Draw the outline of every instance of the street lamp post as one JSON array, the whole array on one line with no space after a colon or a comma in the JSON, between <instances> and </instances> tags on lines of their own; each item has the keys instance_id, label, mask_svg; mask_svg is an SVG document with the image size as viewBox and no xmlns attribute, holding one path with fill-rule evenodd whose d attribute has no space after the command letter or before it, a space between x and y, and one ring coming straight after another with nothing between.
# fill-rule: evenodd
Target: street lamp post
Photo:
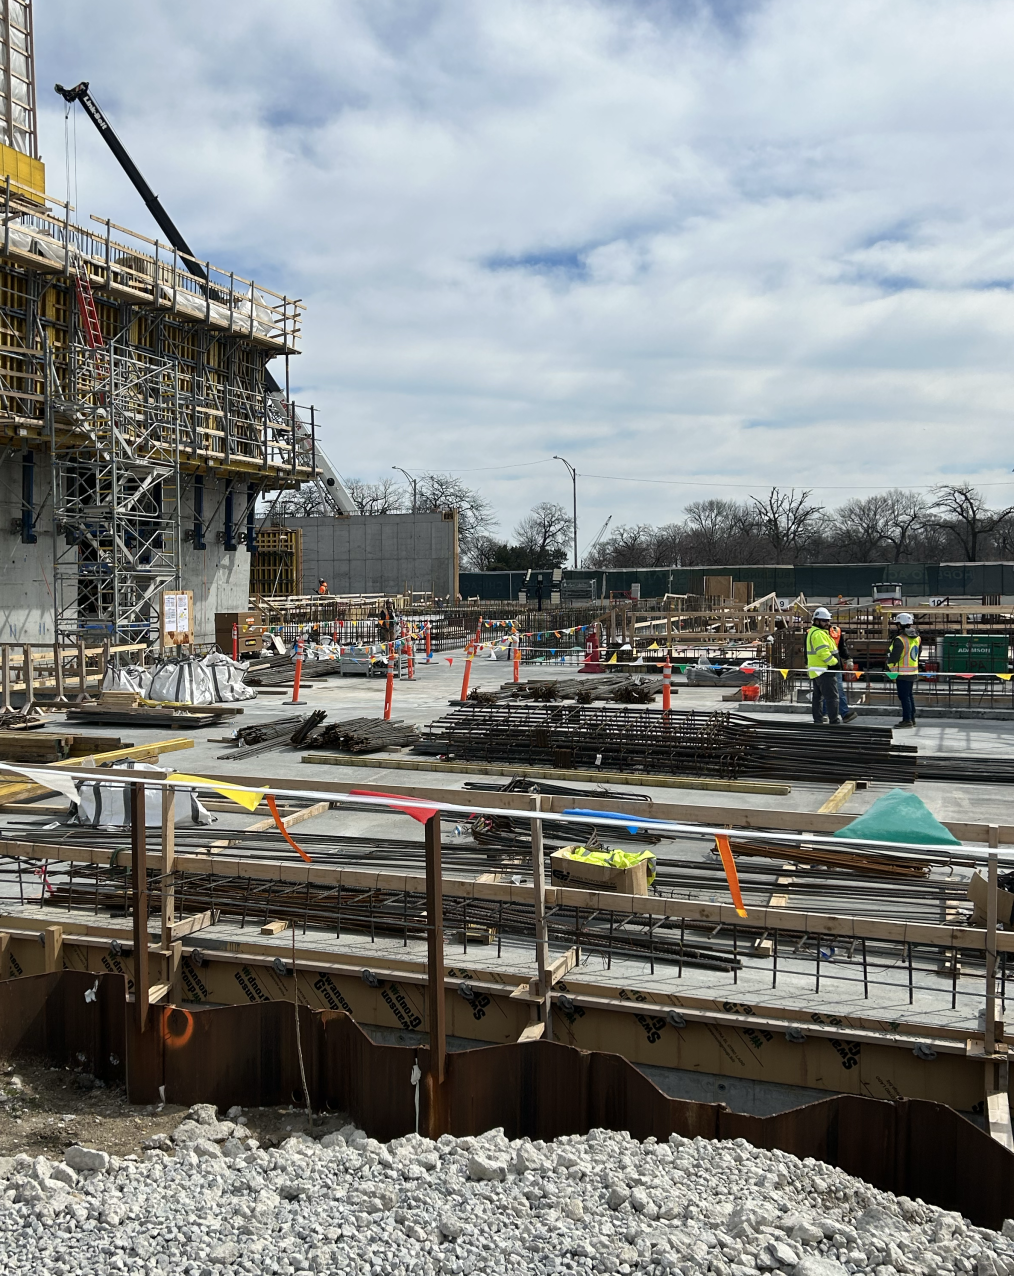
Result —
<instances>
[{"instance_id":1,"label":"street lamp post","mask_svg":"<svg viewBox=\"0 0 1014 1276\"><path fill-rule=\"evenodd\" d=\"M576 571L578 567L577 494L576 482L577 476L576 468L566 458L554 454L553 459L558 459L565 465L572 479L573 493L573 566Z\"/></svg>"},{"instance_id":2,"label":"street lamp post","mask_svg":"<svg viewBox=\"0 0 1014 1276\"><path fill-rule=\"evenodd\" d=\"M401 467L393 464L392 469L400 472L410 481L412 492L412 512L414 515L417 511L417 480Z\"/></svg>"}]
</instances>

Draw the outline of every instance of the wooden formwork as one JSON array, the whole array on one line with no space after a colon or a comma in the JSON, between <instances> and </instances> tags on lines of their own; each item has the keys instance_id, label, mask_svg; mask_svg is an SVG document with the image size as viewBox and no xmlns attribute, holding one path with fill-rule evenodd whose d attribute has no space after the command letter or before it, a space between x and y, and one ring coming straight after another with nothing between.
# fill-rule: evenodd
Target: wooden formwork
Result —
<instances>
[{"instance_id":1,"label":"wooden formwork","mask_svg":"<svg viewBox=\"0 0 1014 1276\"><path fill-rule=\"evenodd\" d=\"M250 590L251 597L283 595L289 596L302 594L302 530L289 528L264 528L257 531L255 550L251 559Z\"/></svg>"}]
</instances>

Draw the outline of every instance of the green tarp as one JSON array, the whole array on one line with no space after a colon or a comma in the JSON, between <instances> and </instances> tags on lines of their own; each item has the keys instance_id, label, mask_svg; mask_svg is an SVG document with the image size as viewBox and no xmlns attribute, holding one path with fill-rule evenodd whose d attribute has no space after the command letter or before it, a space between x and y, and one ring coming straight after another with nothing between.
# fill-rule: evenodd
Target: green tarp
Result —
<instances>
[{"instance_id":1,"label":"green tarp","mask_svg":"<svg viewBox=\"0 0 1014 1276\"><path fill-rule=\"evenodd\" d=\"M856 839L863 838L875 841L943 845L960 845L959 841L937 820L918 796L900 789L894 789L876 800L869 810L844 828L834 833L834 837Z\"/></svg>"}]
</instances>

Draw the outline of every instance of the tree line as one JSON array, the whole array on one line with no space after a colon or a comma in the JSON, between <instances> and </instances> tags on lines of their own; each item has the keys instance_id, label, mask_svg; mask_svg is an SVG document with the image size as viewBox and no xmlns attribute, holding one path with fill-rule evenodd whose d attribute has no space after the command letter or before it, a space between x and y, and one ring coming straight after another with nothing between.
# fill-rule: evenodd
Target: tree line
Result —
<instances>
[{"instance_id":1,"label":"tree line","mask_svg":"<svg viewBox=\"0 0 1014 1276\"><path fill-rule=\"evenodd\" d=\"M714 498L688 503L679 519L658 526L646 523L622 525L584 554L581 566L593 569L723 565L948 561L978 561L1014 558L1014 507L992 509L978 490L966 483L934 486L927 494L895 488L864 498L852 498L833 508L816 503L811 490L771 488L763 497L750 496L744 501ZM562 566L571 561L573 519L561 505L543 500L520 519L507 539L494 534L498 521L490 501L454 475L436 472L421 474L411 487L386 478L375 483L350 478L345 484L360 515L457 510L461 565L470 570L521 570ZM282 493L271 508L276 515L302 517L326 514L317 488L310 483L293 492Z\"/></svg>"},{"instance_id":2,"label":"tree line","mask_svg":"<svg viewBox=\"0 0 1014 1276\"><path fill-rule=\"evenodd\" d=\"M659 526L644 524L620 526L587 556L583 566L601 568L771 564L901 562L1010 559L1014 554L1014 507L991 509L980 492L968 484L936 486L927 494L895 488L864 498L852 498L831 509L814 502L812 491L772 487L764 497L750 497L745 501L710 499L688 503L680 520Z\"/></svg>"}]
</instances>

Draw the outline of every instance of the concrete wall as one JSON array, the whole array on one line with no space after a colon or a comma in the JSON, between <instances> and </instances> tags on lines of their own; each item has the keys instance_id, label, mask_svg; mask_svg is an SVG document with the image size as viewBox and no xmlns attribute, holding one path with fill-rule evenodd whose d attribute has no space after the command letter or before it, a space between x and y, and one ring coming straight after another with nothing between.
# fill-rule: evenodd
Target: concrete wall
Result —
<instances>
[{"instance_id":1,"label":"concrete wall","mask_svg":"<svg viewBox=\"0 0 1014 1276\"><path fill-rule=\"evenodd\" d=\"M303 530L303 593L315 592L320 576L327 580L332 593L401 593L406 583L411 591L431 591L442 598L457 596L457 521L451 511L430 513L328 518L285 519L286 526Z\"/></svg>"},{"instance_id":2,"label":"concrete wall","mask_svg":"<svg viewBox=\"0 0 1014 1276\"><path fill-rule=\"evenodd\" d=\"M22 460L19 452L14 452L0 466L0 642L52 643L54 627L52 511L48 454L38 453L35 459L35 506L39 520L37 544L22 544L20 537L22 478ZM13 520L19 523L19 530L11 532Z\"/></svg>"},{"instance_id":3,"label":"concrete wall","mask_svg":"<svg viewBox=\"0 0 1014 1276\"><path fill-rule=\"evenodd\" d=\"M195 642L212 643L215 636L215 613L243 610L249 606L250 555L242 542L236 550L226 551L224 544L225 514L225 481L208 475L204 482L205 550L195 550L186 533L193 531L194 521L193 479L189 477L184 485L182 504L182 522L184 534L181 568L181 589L194 591ZM233 484L237 535L245 530L245 524L240 521L245 505L245 490L242 484Z\"/></svg>"},{"instance_id":4,"label":"concrete wall","mask_svg":"<svg viewBox=\"0 0 1014 1276\"><path fill-rule=\"evenodd\" d=\"M36 454L35 474L36 544L23 544L20 535L22 464L18 453L4 461L0 475L0 642L53 642L54 625L52 510L48 454ZM224 547L224 480L208 477L205 482L206 551L194 550L192 541L184 540L182 559L182 589L193 590L196 622L195 637L197 642L214 642L214 613L241 610L249 605L250 556L243 545L228 553ZM183 531L194 528L192 480L188 480L183 495ZM235 512L239 521L245 502L244 487L236 487ZM18 530L10 530L17 520Z\"/></svg>"}]
</instances>

